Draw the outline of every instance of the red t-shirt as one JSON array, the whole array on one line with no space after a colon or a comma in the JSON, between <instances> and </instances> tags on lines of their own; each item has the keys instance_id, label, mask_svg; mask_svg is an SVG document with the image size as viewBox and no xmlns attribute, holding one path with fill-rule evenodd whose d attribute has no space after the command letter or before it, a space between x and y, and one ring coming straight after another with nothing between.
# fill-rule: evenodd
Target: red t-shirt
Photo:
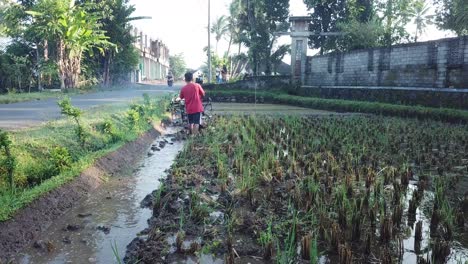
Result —
<instances>
[{"instance_id":1,"label":"red t-shirt","mask_svg":"<svg viewBox=\"0 0 468 264\"><path fill-rule=\"evenodd\" d=\"M204 111L202 103L202 97L206 95L203 89L200 84L194 83L189 83L186 85L181 89L180 96L181 99L185 99L185 105L187 114L192 114L202 112Z\"/></svg>"}]
</instances>

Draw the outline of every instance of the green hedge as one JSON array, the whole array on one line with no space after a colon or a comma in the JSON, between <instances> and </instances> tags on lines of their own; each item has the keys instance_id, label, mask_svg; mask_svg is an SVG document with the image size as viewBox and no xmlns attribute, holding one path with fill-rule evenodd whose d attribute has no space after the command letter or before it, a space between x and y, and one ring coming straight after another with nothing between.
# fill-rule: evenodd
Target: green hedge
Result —
<instances>
[{"instance_id":1,"label":"green hedge","mask_svg":"<svg viewBox=\"0 0 468 264\"><path fill-rule=\"evenodd\" d=\"M311 97L306 97L290 95L285 93L275 93L263 91L256 92L257 98L263 98L264 102L293 105L302 107L341 112L351 112L366 113L389 116L408 117L423 119L429 119L454 123L468 123L468 111L444 108L435 108L418 106L398 105L386 103L332 99L327 99ZM247 97L252 98L256 93L252 91L240 90L217 90L213 91L207 91L208 96L212 97L215 101L219 101L220 97L237 97L235 98Z\"/></svg>"}]
</instances>

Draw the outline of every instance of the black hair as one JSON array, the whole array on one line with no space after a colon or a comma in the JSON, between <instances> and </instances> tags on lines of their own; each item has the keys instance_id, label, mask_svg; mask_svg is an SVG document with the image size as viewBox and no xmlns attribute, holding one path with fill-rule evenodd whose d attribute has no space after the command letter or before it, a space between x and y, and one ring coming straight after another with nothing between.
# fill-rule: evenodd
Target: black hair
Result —
<instances>
[{"instance_id":1,"label":"black hair","mask_svg":"<svg viewBox=\"0 0 468 264\"><path fill-rule=\"evenodd\" d=\"M193 73L189 72L186 72L184 78L185 76L185 81L188 82L194 81L193 80Z\"/></svg>"}]
</instances>

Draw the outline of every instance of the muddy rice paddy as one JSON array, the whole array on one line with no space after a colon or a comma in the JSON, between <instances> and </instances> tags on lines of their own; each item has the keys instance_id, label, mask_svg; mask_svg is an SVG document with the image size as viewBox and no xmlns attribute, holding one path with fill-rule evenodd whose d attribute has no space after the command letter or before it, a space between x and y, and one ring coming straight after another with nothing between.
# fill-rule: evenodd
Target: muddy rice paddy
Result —
<instances>
[{"instance_id":1,"label":"muddy rice paddy","mask_svg":"<svg viewBox=\"0 0 468 264\"><path fill-rule=\"evenodd\" d=\"M215 118L202 135L188 140L183 151L178 155L167 177L145 205L153 211L148 225L128 247L125 258L125 263L377 263L465 263L468 259L468 127L464 125L451 125L435 122L423 122L411 119L353 116L339 116L326 118L308 117L227 116Z\"/></svg>"}]
</instances>

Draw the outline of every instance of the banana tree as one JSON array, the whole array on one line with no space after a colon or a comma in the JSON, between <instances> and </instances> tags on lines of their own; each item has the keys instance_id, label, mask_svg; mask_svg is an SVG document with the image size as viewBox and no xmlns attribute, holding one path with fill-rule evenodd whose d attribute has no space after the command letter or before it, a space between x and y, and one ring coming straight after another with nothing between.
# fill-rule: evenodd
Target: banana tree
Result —
<instances>
[{"instance_id":1,"label":"banana tree","mask_svg":"<svg viewBox=\"0 0 468 264\"><path fill-rule=\"evenodd\" d=\"M48 40L49 43L55 43L57 51L56 61L58 68L58 72L61 84L61 89L76 88L79 84L79 78L81 71L81 64L84 52L93 53L93 47L103 54L105 50L115 47L108 40L104 31L100 29L99 16L95 13L88 11L85 5L75 5L73 0L40 0L32 10L25 12L32 17L32 23L29 30L31 33Z\"/></svg>"}]
</instances>

